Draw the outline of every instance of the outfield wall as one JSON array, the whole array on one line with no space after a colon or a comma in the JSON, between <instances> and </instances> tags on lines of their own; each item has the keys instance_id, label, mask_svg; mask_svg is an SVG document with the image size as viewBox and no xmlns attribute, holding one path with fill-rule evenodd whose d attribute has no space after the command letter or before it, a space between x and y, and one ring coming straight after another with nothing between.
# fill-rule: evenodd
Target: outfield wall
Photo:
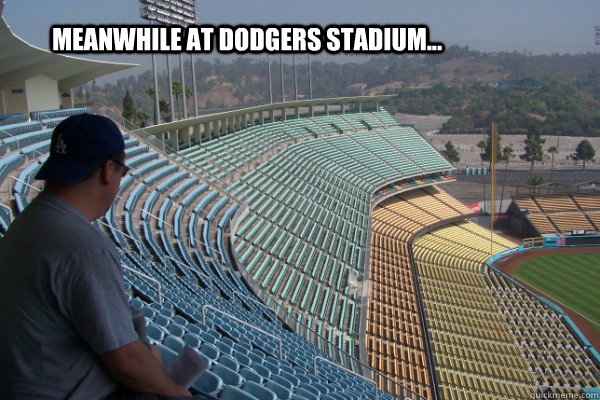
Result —
<instances>
[{"instance_id":1,"label":"outfield wall","mask_svg":"<svg viewBox=\"0 0 600 400\"><path fill-rule=\"evenodd\" d=\"M522 245L513 247L495 254L486 260L486 265L496 272L504 277L560 314L573 332L595 360L600 365L600 353L593 346L563 309L559 307L545 298L534 293L510 276L498 269L492 264L503 258L527 251L531 249L542 248L581 247L600 246L600 235L595 236L562 236L524 239Z\"/></svg>"}]
</instances>

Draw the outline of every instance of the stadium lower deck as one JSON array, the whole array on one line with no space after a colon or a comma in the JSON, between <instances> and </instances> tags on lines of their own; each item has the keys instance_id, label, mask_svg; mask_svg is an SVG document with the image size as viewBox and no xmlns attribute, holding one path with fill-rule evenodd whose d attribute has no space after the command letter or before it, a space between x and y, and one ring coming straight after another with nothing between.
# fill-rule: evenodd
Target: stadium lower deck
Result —
<instances>
[{"instance_id":1,"label":"stadium lower deck","mask_svg":"<svg viewBox=\"0 0 600 400\"><path fill-rule=\"evenodd\" d=\"M125 132L127 164L133 168L122 181L117 200L97 225L111 237L120 251L124 268L125 288L132 306L146 315L148 334L167 364L185 344L197 349L211 366L193 388L227 399L346 399L373 398L373 384L341 367L363 374L377 382L380 398L471 399L523 399L540 392L581 393L583 388L599 387L598 365L556 312L484 264L490 253L490 232L467 220L470 211L436 184L447 179L451 166L412 129L402 127L384 111L305 117L250 126L181 150L176 158L167 155ZM84 110L64 110L27 116L0 116L2 138L0 168L1 193L0 232L5 232L14 216L35 196L39 184L32 179L47 154L51 129L64 117ZM516 244L495 235L494 253ZM361 361L379 372L366 371Z\"/></svg>"}]
</instances>

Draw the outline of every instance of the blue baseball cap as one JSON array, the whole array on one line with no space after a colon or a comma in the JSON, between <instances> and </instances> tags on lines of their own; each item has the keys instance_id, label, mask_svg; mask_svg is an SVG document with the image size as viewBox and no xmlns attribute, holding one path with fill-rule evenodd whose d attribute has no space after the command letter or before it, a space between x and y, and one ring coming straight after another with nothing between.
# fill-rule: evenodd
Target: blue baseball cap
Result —
<instances>
[{"instance_id":1,"label":"blue baseball cap","mask_svg":"<svg viewBox=\"0 0 600 400\"><path fill-rule=\"evenodd\" d=\"M73 183L81 180L88 175L101 160L123 152L125 148L122 133L114 122L107 117L85 113L69 117L61 122L54 130L52 134L50 148L50 155L37 174L35 179L59 183Z\"/></svg>"}]
</instances>

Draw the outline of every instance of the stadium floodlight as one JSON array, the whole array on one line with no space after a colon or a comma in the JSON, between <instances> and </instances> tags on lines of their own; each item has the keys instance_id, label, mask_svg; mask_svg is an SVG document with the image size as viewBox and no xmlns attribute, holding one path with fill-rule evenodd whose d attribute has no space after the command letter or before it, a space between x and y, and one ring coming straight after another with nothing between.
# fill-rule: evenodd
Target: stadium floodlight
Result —
<instances>
[{"instance_id":1,"label":"stadium floodlight","mask_svg":"<svg viewBox=\"0 0 600 400\"><path fill-rule=\"evenodd\" d=\"M600 45L600 25L596 25L595 28L595 45Z\"/></svg>"},{"instance_id":2,"label":"stadium floodlight","mask_svg":"<svg viewBox=\"0 0 600 400\"><path fill-rule=\"evenodd\" d=\"M141 5L140 12L141 18L149 21L150 23L155 22L166 25L176 25L186 27L190 25L196 24L197 20L196 4L196 0L140 0ZM155 54L152 54L153 62L153 71L155 86L154 97L155 95L155 123L160 123L159 99L157 83L158 82L156 69ZM182 84L184 108L184 116L187 117L185 90L185 85L183 69L183 59L180 53L181 84ZM174 120L174 114L173 110L174 106L172 99L172 84L170 81L169 86L169 94L171 114L171 120ZM169 56L167 53L167 65L170 70ZM192 69L194 68L192 58ZM194 98L198 98L195 93ZM171 71L169 70L169 77Z\"/></svg>"},{"instance_id":3,"label":"stadium floodlight","mask_svg":"<svg viewBox=\"0 0 600 400\"><path fill-rule=\"evenodd\" d=\"M167 25L179 25L185 27L196 23L196 7L195 0L140 0L141 5L140 14L142 18L151 21L155 21Z\"/></svg>"}]
</instances>

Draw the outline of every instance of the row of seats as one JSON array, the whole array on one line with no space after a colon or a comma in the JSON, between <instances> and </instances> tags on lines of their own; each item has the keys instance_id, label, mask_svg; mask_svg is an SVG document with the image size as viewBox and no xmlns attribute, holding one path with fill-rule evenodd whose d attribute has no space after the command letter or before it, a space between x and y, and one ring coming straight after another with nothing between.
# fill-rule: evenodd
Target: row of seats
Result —
<instances>
[{"instance_id":1,"label":"row of seats","mask_svg":"<svg viewBox=\"0 0 600 400\"><path fill-rule=\"evenodd\" d=\"M528 210L526 215L529 220L541 234L545 233L562 232L570 232L574 230L600 230L600 225L597 218L598 211L592 210L600 210L600 195L596 194L587 194L576 193L572 194L538 195L527 195L515 196L513 199L516 205L522 210Z\"/></svg>"},{"instance_id":2,"label":"row of seats","mask_svg":"<svg viewBox=\"0 0 600 400\"><path fill-rule=\"evenodd\" d=\"M432 371L427 360L422 321L418 305L415 281L410 261L409 244L414 235L429 224L461 215L469 214L469 210L438 187L430 187L399 194L385 201L373 210L370 263L369 274L373 283L367 316L367 353L371 365L401 382L407 387L427 398L433 397L433 383L429 378Z\"/></svg>"},{"instance_id":3,"label":"row of seats","mask_svg":"<svg viewBox=\"0 0 600 400\"><path fill-rule=\"evenodd\" d=\"M446 398L462 399L477 398L523 398L545 386L558 386L567 388L597 386L598 381L589 370L594 364L557 313L529 294L486 267L483 263L490 254L489 231L470 222L463 222L441 228L420 237L414 242L413 253L424 302L426 317L430 332L440 386ZM491 252L495 253L515 244L496 234ZM580 361L571 363L560 361L566 359Z\"/></svg>"}]
</instances>

